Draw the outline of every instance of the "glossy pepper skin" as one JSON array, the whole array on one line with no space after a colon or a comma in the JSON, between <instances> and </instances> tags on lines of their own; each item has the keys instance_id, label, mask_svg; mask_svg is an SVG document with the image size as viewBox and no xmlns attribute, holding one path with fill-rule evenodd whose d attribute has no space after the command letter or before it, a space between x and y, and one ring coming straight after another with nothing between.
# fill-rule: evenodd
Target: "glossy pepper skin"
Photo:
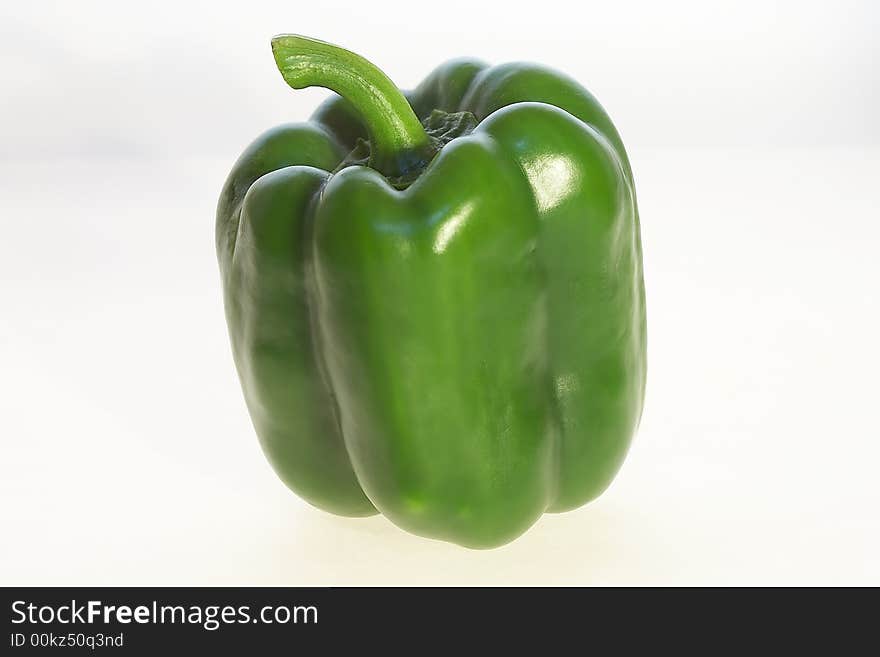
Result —
<instances>
[{"instance_id":1,"label":"glossy pepper skin","mask_svg":"<svg viewBox=\"0 0 880 657\"><path fill-rule=\"evenodd\" d=\"M406 97L366 60L329 44L289 34L272 40L276 63L291 87L324 86L338 92L319 108L309 123L282 125L260 136L236 162L222 193L217 212L216 241L234 358L253 423L269 461L287 486L317 507L349 517L381 513L409 532L477 548L500 546L525 532L543 513L573 509L599 496L621 465L641 415L646 375L646 325L640 232L632 175L621 139L604 110L588 91L560 73L532 64L487 65L458 59L440 66ZM422 127L432 121L448 128L444 143Z\"/></svg>"}]
</instances>

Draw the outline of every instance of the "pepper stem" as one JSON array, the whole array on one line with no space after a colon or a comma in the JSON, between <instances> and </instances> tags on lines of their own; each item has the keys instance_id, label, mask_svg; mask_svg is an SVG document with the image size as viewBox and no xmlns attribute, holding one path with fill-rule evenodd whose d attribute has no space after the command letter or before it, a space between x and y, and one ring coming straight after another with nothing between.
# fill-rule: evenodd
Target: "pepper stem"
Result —
<instances>
[{"instance_id":1,"label":"pepper stem","mask_svg":"<svg viewBox=\"0 0 880 657\"><path fill-rule=\"evenodd\" d=\"M271 42L275 62L285 81L295 90L317 85L332 90L350 102L361 116L370 138L370 166L388 177L401 176L413 167L422 165L429 157L431 148L429 139L422 125L402 93L384 73L361 56L334 45L299 35L278 35Z\"/></svg>"}]
</instances>

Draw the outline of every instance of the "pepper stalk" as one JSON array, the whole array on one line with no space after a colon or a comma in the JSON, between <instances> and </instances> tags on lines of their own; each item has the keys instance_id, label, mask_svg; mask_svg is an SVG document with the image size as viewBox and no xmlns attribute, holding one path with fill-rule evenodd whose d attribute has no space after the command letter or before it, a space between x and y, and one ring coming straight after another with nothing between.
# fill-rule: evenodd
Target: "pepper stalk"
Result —
<instances>
[{"instance_id":1,"label":"pepper stalk","mask_svg":"<svg viewBox=\"0 0 880 657\"><path fill-rule=\"evenodd\" d=\"M401 91L380 69L359 55L329 43L298 35L277 35L271 42L275 62L285 81L295 90L315 86L331 89L352 104L361 117L369 135L370 145L369 166L389 178L401 176L415 168L423 166L430 158L432 149L428 135Z\"/></svg>"}]
</instances>

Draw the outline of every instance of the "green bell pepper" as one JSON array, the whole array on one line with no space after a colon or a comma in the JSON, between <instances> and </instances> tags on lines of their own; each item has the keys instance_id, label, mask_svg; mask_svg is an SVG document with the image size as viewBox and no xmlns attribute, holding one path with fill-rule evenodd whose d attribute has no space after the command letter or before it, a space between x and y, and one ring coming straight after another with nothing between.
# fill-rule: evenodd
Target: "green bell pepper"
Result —
<instances>
[{"instance_id":1,"label":"green bell pepper","mask_svg":"<svg viewBox=\"0 0 880 657\"><path fill-rule=\"evenodd\" d=\"M619 135L595 97L569 78L540 66L518 63L491 67L463 58L441 65L411 93L401 92L382 72L361 57L330 44L287 34L271 41L276 64L291 88L321 86L336 92L307 123L282 125L263 134L240 157L226 182L217 209L216 242L234 358L249 411L264 452L283 482L313 505L346 517L382 513L406 531L477 548L498 546L520 535L544 513L573 509L599 496L621 465L641 416L646 372L646 328L640 231L631 169Z\"/></svg>"}]
</instances>

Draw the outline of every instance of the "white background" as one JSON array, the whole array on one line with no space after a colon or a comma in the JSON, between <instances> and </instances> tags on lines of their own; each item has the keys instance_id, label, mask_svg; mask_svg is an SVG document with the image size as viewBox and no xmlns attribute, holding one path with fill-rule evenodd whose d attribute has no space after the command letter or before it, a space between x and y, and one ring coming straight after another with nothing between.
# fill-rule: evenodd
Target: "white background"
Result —
<instances>
[{"instance_id":1,"label":"white background","mask_svg":"<svg viewBox=\"0 0 880 657\"><path fill-rule=\"evenodd\" d=\"M456 2L287 2L4 3L0 12L0 522L0 584L880 584L878 379L880 204L880 10L871 2ZM330 516L300 501L275 478L258 447L238 386L227 340L213 242L214 204L228 169L247 142L272 123L304 119L326 92L289 90L274 68L267 42L277 32L298 32L338 43L363 54L408 88L445 58L468 54L492 61L537 60L572 74L596 94L617 122L633 162L642 215L649 319L649 384L643 423L624 468L605 496L579 511L546 517L518 541L494 551L471 551L405 534L380 517L356 521Z\"/></svg>"}]
</instances>

